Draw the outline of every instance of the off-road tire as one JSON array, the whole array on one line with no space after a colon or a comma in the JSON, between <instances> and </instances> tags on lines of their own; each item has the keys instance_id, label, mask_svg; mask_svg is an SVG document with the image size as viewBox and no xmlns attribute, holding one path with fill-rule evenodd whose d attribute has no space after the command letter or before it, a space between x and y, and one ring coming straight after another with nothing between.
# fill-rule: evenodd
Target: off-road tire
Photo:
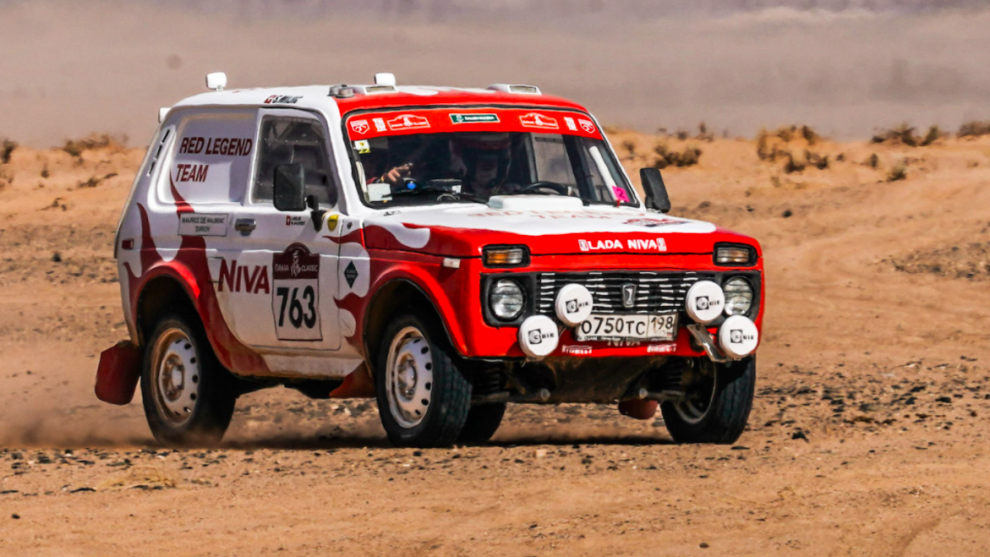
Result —
<instances>
[{"instance_id":1,"label":"off-road tire","mask_svg":"<svg viewBox=\"0 0 990 557\"><path fill-rule=\"evenodd\" d=\"M181 313L173 313L162 316L146 339L141 378L142 401L149 426L156 440L163 445L173 447L211 447L219 443L230 423L234 410L237 394L233 378L217 359L207 338L201 322L197 317ZM161 402L155 402L162 389L154 384L156 375L154 368L155 348L164 335L176 330L182 331L188 340L186 347L195 355L197 368L195 401L187 419L181 425L169 418Z\"/></svg>"},{"instance_id":2,"label":"off-road tire","mask_svg":"<svg viewBox=\"0 0 990 557\"><path fill-rule=\"evenodd\" d=\"M697 443L732 444L741 436L747 424L755 392L756 360L755 356L727 365L716 365L714 398L702 418L695 423L690 423L683 418L673 403L665 402L661 404L661 412L668 431L677 443Z\"/></svg>"},{"instance_id":3,"label":"off-road tire","mask_svg":"<svg viewBox=\"0 0 990 557\"><path fill-rule=\"evenodd\" d=\"M465 424L457 440L461 443L470 444L478 444L487 442L495 434L501 423L507 407L505 403L487 404L471 407Z\"/></svg>"},{"instance_id":4,"label":"off-road tire","mask_svg":"<svg viewBox=\"0 0 990 557\"><path fill-rule=\"evenodd\" d=\"M441 328L434 323L409 314L395 317L385 329L376 363L375 377L377 400L381 422L391 443L398 447L430 448L450 446L457 440L468 418L472 389L472 385L457 368L450 356L450 349ZM425 407L425 413L420 422L412 426L404 426L393 416L389 401L388 364L390 349L398 336L411 328L415 329L422 336L429 351L432 375L429 405Z\"/></svg>"}]
</instances>

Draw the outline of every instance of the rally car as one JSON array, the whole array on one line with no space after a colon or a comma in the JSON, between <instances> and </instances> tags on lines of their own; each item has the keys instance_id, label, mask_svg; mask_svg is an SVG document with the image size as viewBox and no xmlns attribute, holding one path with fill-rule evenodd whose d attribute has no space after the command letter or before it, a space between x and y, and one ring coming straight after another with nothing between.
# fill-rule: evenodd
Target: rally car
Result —
<instances>
[{"instance_id":1,"label":"rally car","mask_svg":"<svg viewBox=\"0 0 990 557\"><path fill-rule=\"evenodd\" d=\"M226 75L207 75L208 91L160 111L160 123L124 208L114 244L129 339L102 352L96 382L97 397L114 404L129 404L140 381L145 414L155 438L167 445L212 444L223 438L239 394L281 385L315 398L376 397L383 427L394 445L427 447L483 442L496 433L508 403L617 403L621 413L645 420L659 407L668 431L677 442L733 443L744 430L752 403L764 297L761 248L755 240L703 222L674 217L659 170L641 169L642 200L620 164L597 120L582 106L527 85L498 84L483 88L397 86L392 74L377 74L374 84L225 90Z\"/></svg>"}]
</instances>

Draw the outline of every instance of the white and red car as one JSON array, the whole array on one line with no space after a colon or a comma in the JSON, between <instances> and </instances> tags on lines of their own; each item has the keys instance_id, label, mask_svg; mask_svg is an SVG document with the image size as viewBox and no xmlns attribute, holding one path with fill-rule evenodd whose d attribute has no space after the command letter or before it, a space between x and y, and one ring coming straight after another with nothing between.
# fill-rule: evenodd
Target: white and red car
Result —
<instances>
[{"instance_id":1,"label":"white and red car","mask_svg":"<svg viewBox=\"0 0 990 557\"><path fill-rule=\"evenodd\" d=\"M648 419L659 405L670 434L680 442L733 442L744 430L754 395L755 357L764 304L761 249L755 240L702 222L670 216L666 190L656 169L641 170L646 199L641 201L595 119L583 107L530 86L498 84L484 89L396 86L391 74L377 74L375 84L224 90L223 73L206 78L212 91L186 99L160 114L161 123L133 185L114 240L129 340L103 352L95 386L100 400L129 404L140 380L145 411L154 437L166 444L212 443L222 438L240 393L282 384L314 398L377 397L382 422L391 442L405 446L437 446L488 440L498 428L508 402L617 402L622 413Z\"/></svg>"}]
</instances>

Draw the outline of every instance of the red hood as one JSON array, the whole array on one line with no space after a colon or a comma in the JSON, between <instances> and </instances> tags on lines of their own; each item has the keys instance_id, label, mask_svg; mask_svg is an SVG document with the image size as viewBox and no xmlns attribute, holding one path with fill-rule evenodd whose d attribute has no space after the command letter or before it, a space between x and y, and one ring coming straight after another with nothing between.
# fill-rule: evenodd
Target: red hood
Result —
<instances>
[{"instance_id":1,"label":"red hood","mask_svg":"<svg viewBox=\"0 0 990 557\"><path fill-rule=\"evenodd\" d=\"M707 222L684 219L640 209L593 206L576 209L519 211L496 209L478 205L414 208L387 215L368 218L364 221L365 241L367 248L412 251L450 257L479 257L483 247L493 245L526 245L533 255L672 254L690 254L711 253L716 242L746 243L760 248L756 240L717 227Z\"/></svg>"}]
</instances>

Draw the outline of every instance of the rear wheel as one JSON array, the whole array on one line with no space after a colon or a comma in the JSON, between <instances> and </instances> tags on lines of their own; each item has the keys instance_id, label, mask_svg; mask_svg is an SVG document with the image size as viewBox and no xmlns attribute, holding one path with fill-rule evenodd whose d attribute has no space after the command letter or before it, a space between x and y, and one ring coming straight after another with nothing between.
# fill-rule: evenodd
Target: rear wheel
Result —
<instances>
[{"instance_id":1,"label":"rear wheel","mask_svg":"<svg viewBox=\"0 0 990 557\"><path fill-rule=\"evenodd\" d=\"M375 376L379 413L390 442L399 447L436 447L449 446L457 440L467 420L470 407L471 385L456 367L448 354L442 333L414 315L404 315L393 320L386 329Z\"/></svg>"},{"instance_id":2,"label":"rear wheel","mask_svg":"<svg viewBox=\"0 0 990 557\"><path fill-rule=\"evenodd\" d=\"M199 321L195 318L172 313L161 318L147 339L141 381L143 407L151 430L157 441L168 446L211 446L219 443L228 427L234 410L236 395L229 373L216 358Z\"/></svg>"},{"instance_id":3,"label":"rear wheel","mask_svg":"<svg viewBox=\"0 0 990 557\"><path fill-rule=\"evenodd\" d=\"M726 365L716 365L706 359L699 359L694 379L687 387L687 400L680 402L665 402L661 404L661 411L668 431L677 443L703 443L732 444L739 438L746 426L754 397L756 371L755 356Z\"/></svg>"}]
</instances>

